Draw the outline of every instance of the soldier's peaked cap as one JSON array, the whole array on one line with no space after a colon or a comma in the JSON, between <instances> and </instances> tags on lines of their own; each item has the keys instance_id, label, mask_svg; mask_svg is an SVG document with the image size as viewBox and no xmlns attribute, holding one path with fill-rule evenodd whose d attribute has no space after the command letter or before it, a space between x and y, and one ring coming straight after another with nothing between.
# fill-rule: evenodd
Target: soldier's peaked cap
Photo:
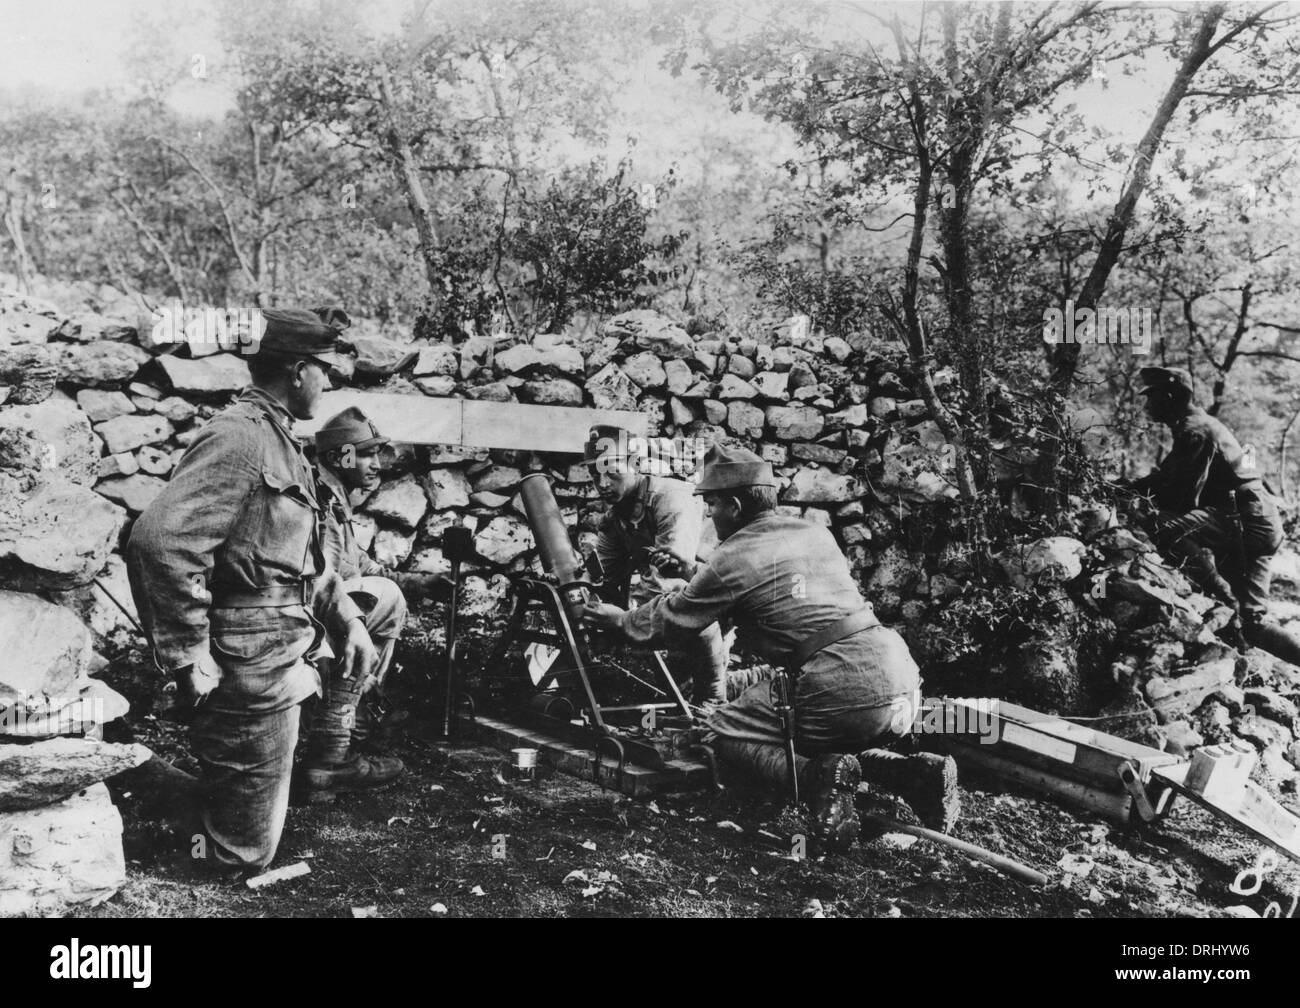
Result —
<instances>
[{"instance_id":1,"label":"soldier's peaked cap","mask_svg":"<svg viewBox=\"0 0 1300 1008\"><path fill-rule=\"evenodd\" d=\"M699 495L752 486L778 486L770 464L744 448L731 448L721 445L713 445L704 458L701 478L693 493Z\"/></svg>"},{"instance_id":2,"label":"soldier's peaked cap","mask_svg":"<svg viewBox=\"0 0 1300 1008\"><path fill-rule=\"evenodd\" d=\"M381 434L371 420L357 407L349 407L327 420L316 435L315 440L318 451L332 451L349 444L358 452L374 446L389 444L389 439Z\"/></svg>"},{"instance_id":3,"label":"soldier's peaked cap","mask_svg":"<svg viewBox=\"0 0 1300 1008\"><path fill-rule=\"evenodd\" d=\"M1142 385L1139 394L1146 394L1154 390L1171 390L1175 388L1181 388L1189 393L1193 392L1192 380L1189 372L1184 369L1159 366L1148 366L1140 369L1139 373Z\"/></svg>"},{"instance_id":4,"label":"soldier's peaked cap","mask_svg":"<svg viewBox=\"0 0 1300 1008\"><path fill-rule=\"evenodd\" d=\"M339 314L327 321L314 311L296 308L260 309L265 325L258 348L257 354L271 354L290 357L306 357L315 359L331 367L346 369L350 361L340 350L339 340L342 326L338 323L348 318L340 309L329 309Z\"/></svg>"}]
</instances>

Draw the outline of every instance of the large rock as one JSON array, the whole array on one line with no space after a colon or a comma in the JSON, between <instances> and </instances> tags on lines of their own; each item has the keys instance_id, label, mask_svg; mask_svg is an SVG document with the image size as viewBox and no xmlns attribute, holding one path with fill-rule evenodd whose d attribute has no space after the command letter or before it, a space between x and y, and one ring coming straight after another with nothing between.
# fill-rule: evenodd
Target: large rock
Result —
<instances>
[{"instance_id":1,"label":"large rock","mask_svg":"<svg viewBox=\"0 0 1300 1008\"><path fill-rule=\"evenodd\" d=\"M0 745L36 741L72 735L100 738L102 726L129 713L129 703L123 696L99 680L91 679L82 688L79 695L50 697L48 702L16 705L0 712Z\"/></svg>"},{"instance_id":2,"label":"large rock","mask_svg":"<svg viewBox=\"0 0 1300 1008\"><path fill-rule=\"evenodd\" d=\"M99 341L114 341L135 340L137 335L136 324L121 318L115 318L95 312L82 312L65 319L50 336L50 340L84 343Z\"/></svg>"},{"instance_id":3,"label":"large rock","mask_svg":"<svg viewBox=\"0 0 1300 1008\"><path fill-rule=\"evenodd\" d=\"M111 897L126 883L126 872L122 842L122 821L105 785L101 783L58 803L29 810L0 814L0 917L58 916L73 907L95 906Z\"/></svg>"},{"instance_id":4,"label":"large rock","mask_svg":"<svg viewBox=\"0 0 1300 1008\"><path fill-rule=\"evenodd\" d=\"M237 354L220 353L215 355L196 360L188 360L167 354L156 359L172 388L177 393L217 394L237 391L248 385L251 380L246 360Z\"/></svg>"},{"instance_id":5,"label":"large rock","mask_svg":"<svg viewBox=\"0 0 1300 1008\"><path fill-rule=\"evenodd\" d=\"M97 475L100 450L88 418L72 400L56 396L38 404L0 408L0 431L15 428L20 428L33 432L42 445L42 464L46 469L53 468L75 484L85 486L92 485Z\"/></svg>"},{"instance_id":6,"label":"large rock","mask_svg":"<svg viewBox=\"0 0 1300 1008\"><path fill-rule=\"evenodd\" d=\"M387 377L404 368L417 358L419 348L377 336L358 336L347 340L356 351L355 371L359 374L377 377Z\"/></svg>"},{"instance_id":7,"label":"large rock","mask_svg":"<svg viewBox=\"0 0 1300 1008\"><path fill-rule=\"evenodd\" d=\"M103 567L125 520L125 513L96 493L54 475L38 483L30 493L10 500L0 490L0 585L26 591L50 589L64 590L88 583Z\"/></svg>"},{"instance_id":8,"label":"large rock","mask_svg":"<svg viewBox=\"0 0 1300 1008\"><path fill-rule=\"evenodd\" d=\"M470 484L464 473L457 469L434 469L429 471L422 481L431 505L436 511L454 507L466 507L469 503Z\"/></svg>"},{"instance_id":9,"label":"large rock","mask_svg":"<svg viewBox=\"0 0 1300 1008\"><path fill-rule=\"evenodd\" d=\"M812 407L804 406L791 407L771 406L766 409L766 419L775 437L781 441L811 440L817 437L824 429L824 421L821 413Z\"/></svg>"},{"instance_id":10,"label":"large rock","mask_svg":"<svg viewBox=\"0 0 1300 1008\"><path fill-rule=\"evenodd\" d=\"M150 360L150 355L138 347L130 344L106 341L98 341L82 345L70 345L64 350L60 363L60 380L76 386L101 388L122 386L128 383L144 363Z\"/></svg>"},{"instance_id":11,"label":"large rock","mask_svg":"<svg viewBox=\"0 0 1300 1008\"><path fill-rule=\"evenodd\" d=\"M584 387L594 406L599 409L636 411L637 405L638 386L619 368L610 362L585 381Z\"/></svg>"},{"instance_id":12,"label":"large rock","mask_svg":"<svg viewBox=\"0 0 1300 1008\"><path fill-rule=\"evenodd\" d=\"M0 340L0 404L16 405L41 403L48 399L54 390L59 372L59 358L50 348L42 345L7 347Z\"/></svg>"},{"instance_id":13,"label":"large rock","mask_svg":"<svg viewBox=\"0 0 1300 1008\"><path fill-rule=\"evenodd\" d=\"M364 509L373 515L391 522L407 532L415 531L428 508L428 501L422 488L414 476L409 474L396 481L383 485L376 494L367 501Z\"/></svg>"},{"instance_id":14,"label":"large rock","mask_svg":"<svg viewBox=\"0 0 1300 1008\"><path fill-rule=\"evenodd\" d=\"M654 351L660 358L689 359L694 351L693 342L688 334L668 318L653 310L633 310L614 317L607 321L601 330L601 335L622 340L631 339L638 348Z\"/></svg>"},{"instance_id":15,"label":"large rock","mask_svg":"<svg viewBox=\"0 0 1300 1008\"><path fill-rule=\"evenodd\" d=\"M503 375L516 375L533 371L539 368L541 363L541 353L528 344L518 344L498 352L494 355L493 364L497 373Z\"/></svg>"},{"instance_id":16,"label":"large rock","mask_svg":"<svg viewBox=\"0 0 1300 1008\"><path fill-rule=\"evenodd\" d=\"M526 403L572 407L582 407L584 399L582 389L573 382L562 378L548 376L526 381L520 389L520 399Z\"/></svg>"},{"instance_id":17,"label":"large rock","mask_svg":"<svg viewBox=\"0 0 1300 1008\"><path fill-rule=\"evenodd\" d=\"M717 398L721 400L752 400L758 396L757 390L747 381L733 374L728 373L722 376L717 389Z\"/></svg>"},{"instance_id":18,"label":"large rock","mask_svg":"<svg viewBox=\"0 0 1300 1008\"><path fill-rule=\"evenodd\" d=\"M483 492L513 493L522 477L520 470L507 466L494 466L489 467L476 475L472 480L473 491L477 493Z\"/></svg>"},{"instance_id":19,"label":"large rock","mask_svg":"<svg viewBox=\"0 0 1300 1008\"><path fill-rule=\"evenodd\" d=\"M853 476L837 474L825 469L799 469L790 484L781 496L781 500L786 503L811 504L841 503L853 500L860 496L862 491L857 479Z\"/></svg>"},{"instance_id":20,"label":"large rock","mask_svg":"<svg viewBox=\"0 0 1300 1008\"><path fill-rule=\"evenodd\" d=\"M104 441L107 451L111 454L134 450L144 445L160 444L168 440L174 432L174 427L166 418L155 414L132 415L117 417L96 425L95 430Z\"/></svg>"},{"instance_id":21,"label":"large rock","mask_svg":"<svg viewBox=\"0 0 1300 1008\"><path fill-rule=\"evenodd\" d=\"M727 427L738 436L756 440L762 438L765 420L763 411L751 403L741 400L732 400L726 407L725 415Z\"/></svg>"},{"instance_id":22,"label":"large rock","mask_svg":"<svg viewBox=\"0 0 1300 1008\"><path fill-rule=\"evenodd\" d=\"M21 344L44 344L58 328L63 316L57 306L37 298L11 292L0 294L0 345Z\"/></svg>"},{"instance_id":23,"label":"large rock","mask_svg":"<svg viewBox=\"0 0 1300 1008\"><path fill-rule=\"evenodd\" d=\"M434 344L420 349L412 373L417 376L457 376L461 360L454 347L444 344Z\"/></svg>"},{"instance_id":24,"label":"large rock","mask_svg":"<svg viewBox=\"0 0 1300 1008\"><path fill-rule=\"evenodd\" d=\"M495 564L505 565L526 553L534 546L533 536L527 524L512 516L497 516L476 537L476 550L480 556Z\"/></svg>"},{"instance_id":25,"label":"large rock","mask_svg":"<svg viewBox=\"0 0 1300 1008\"><path fill-rule=\"evenodd\" d=\"M135 405L127 395L120 391L108 391L92 389L85 389L77 393L76 401L78 406L87 416L92 423L99 423L135 412Z\"/></svg>"},{"instance_id":26,"label":"large rock","mask_svg":"<svg viewBox=\"0 0 1300 1008\"><path fill-rule=\"evenodd\" d=\"M399 566L410 556L414 543L414 532L404 533L394 529L380 528L374 536L372 553L375 561L384 566L391 568Z\"/></svg>"},{"instance_id":27,"label":"large rock","mask_svg":"<svg viewBox=\"0 0 1300 1008\"><path fill-rule=\"evenodd\" d=\"M89 629L101 640L108 641L133 632L133 625L122 611L124 607L132 619L139 620L127 575L125 562L118 553L108 555L106 566L94 579L100 584L93 583L63 592L52 592L52 600L76 613ZM106 597L105 590L112 595L115 602Z\"/></svg>"},{"instance_id":28,"label":"large rock","mask_svg":"<svg viewBox=\"0 0 1300 1008\"><path fill-rule=\"evenodd\" d=\"M138 472L132 475L108 478L100 481L95 488L97 492L110 500L123 505L133 516L142 513L165 488L166 481L157 477Z\"/></svg>"},{"instance_id":29,"label":"large rock","mask_svg":"<svg viewBox=\"0 0 1300 1008\"><path fill-rule=\"evenodd\" d=\"M768 401L785 402L789 400L789 372L762 371L755 376L750 382L757 391L760 398Z\"/></svg>"},{"instance_id":30,"label":"large rock","mask_svg":"<svg viewBox=\"0 0 1300 1008\"><path fill-rule=\"evenodd\" d=\"M1012 558L1010 562L1014 579L1022 585L1041 583L1063 583L1072 580L1080 575L1086 547L1076 539L1063 536L1053 536L1036 540L1027 546L1021 554Z\"/></svg>"},{"instance_id":31,"label":"large rock","mask_svg":"<svg viewBox=\"0 0 1300 1008\"><path fill-rule=\"evenodd\" d=\"M666 381L666 372L663 364L655 354L645 350L628 358L622 366L623 371L642 390L663 388Z\"/></svg>"},{"instance_id":32,"label":"large rock","mask_svg":"<svg viewBox=\"0 0 1300 1008\"><path fill-rule=\"evenodd\" d=\"M694 382L694 373L685 361L675 359L664 362L665 382L667 391L674 396L680 396L688 390Z\"/></svg>"},{"instance_id":33,"label":"large rock","mask_svg":"<svg viewBox=\"0 0 1300 1008\"><path fill-rule=\"evenodd\" d=\"M1146 682L1145 691L1147 697L1162 723L1172 720L1185 719L1209 697L1225 687L1234 685L1235 658L1227 657L1199 665L1187 674L1173 678L1154 676Z\"/></svg>"},{"instance_id":34,"label":"large rock","mask_svg":"<svg viewBox=\"0 0 1300 1008\"><path fill-rule=\"evenodd\" d=\"M16 705L31 706L46 702L49 698L75 696L79 691L77 684L90 666L93 650L92 638L85 624L70 610L23 592L0 590L0 711Z\"/></svg>"},{"instance_id":35,"label":"large rock","mask_svg":"<svg viewBox=\"0 0 1300 1008\"><path fill-rule=\"evenodd\" d=\"M575 347L563 343L541 348L535 340L534 347L540 354L540 364L542 368L555 374L580 376L584 374L585 364L582 353Z\"/></svg>"},{"instance_id":36,"label":"large rock","mask_svg":"<svg viewBox=\"0 0 1300 1008\"><path fill-rule=\"evenodd\" d=\"M880 554L863 586L868 599L886 616L896 614L906 594L912 590L921 576L921 567L901 546L893 545Z\"/></svg>"},{"instance_id":37,"label":"large rock","mask_svg":"<svg viewBox=\"0 0 1300 1008\"><path fill-rule=\"evenodd\" d=\"M411 573L446 575L450 573L451 564L444 556L440 547L428 547L418 551L411 556L407 569Z\"/></svg>"},{"instance_id":38,"label":"large rock","mask_svg":"<svg viewBox=\"0 0 1300 1008\"><path fill-rule=\"evenodd\" d=\"M884 449L884 467L879 486L883 490L906 500L925 502L934 502L958 496L956 480L955 449L930 439L905 440L894 433Z\"/></svg>"}]
</instances>

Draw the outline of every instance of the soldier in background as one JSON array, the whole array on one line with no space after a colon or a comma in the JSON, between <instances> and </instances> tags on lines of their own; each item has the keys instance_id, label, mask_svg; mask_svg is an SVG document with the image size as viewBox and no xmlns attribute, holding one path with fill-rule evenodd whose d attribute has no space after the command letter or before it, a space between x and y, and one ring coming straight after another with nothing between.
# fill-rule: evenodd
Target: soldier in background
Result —
<instances>
[{"instance_id":1,"label":"soldier in background","mask_svg":"<svg viewBox=\"0 0 1300 1008\"><path fill-rule=\"evenodd\" d=\"M361 614L325 557L315 473L292 429L295 420L313 417L335 369L347 365L338 352L338 330L307 309L265 310L265 330L249 362L252 385L200 430L166 486L135 523L125 552L132 592L159 667L175 678L181 697L196 708L191 740L201 768L202 822L208 838L204 855L222 874L237 878L263 871L274 859L285 820L301 705L322 689L315 659L332 656L328 636L342 643L339 661L349 676L366 679L378 658Z\"/></svg>"},{"instance_id":2,"label":"soldier in background","mask_svg":"<svg viewBox=\"0 0 1300 1008\"><path fill-rule=\"evenodd\" d=\"M691 483L656 471L644 448L645 440L630 436L626 430L608 424L593 426L583 453L599 494L611 508L598 529L596 553L603 572L605 600L623 606L630 600L638 604L685 583L661 574L653 561L656 554L674 554L695 559L699 551L704 515ZM667 643L667 666L695 706L725 703L728 656L720 628L713 622L691 635L683 635ZM638 583L631 587L633 574L638 574Z\"/></svg>"},{"instance_id":3,"label":"soldier in background","mask_svg":"<svg viewBox=\"0 0 1300 1008\"><path fill-rule=\"evenodd\" d=\"M1140 369L1148 416L1168 426L1174 435L1171 450L1153 472L1132 484L1137 492L1151 496L1155 505L1155 543L1165 555L1180 562L1202 590L1224 602L1237 613L1243 641L1300 666L1300 639L1267 617L1271 560L1284 538L1276 506L1230 429L1192 402L1193 388L1190 374L1185 369L1151 366Z\"/></svg>"},{"instance_id":4,"label":"soldier in background","mask_svg":"<svg viewBox=\"0 0 1300 1008\"><path fill-rule=\"evenodd\" d=\"M720 542L704 565L678 555L671 566L690 583L628 611L591 601L585 615L589 622L635 643L651 646L689 637L721 619L731 619L745 648L770 664L789 669L797 676L794 693L796 768L801 794L808 801L815 838L832 848L847 848L859 833L854 794L863 775L904 797L928 826L950 830L959 812L955 765L951 758L929 754L907 757L882 750L911 730L920 702L920 673L900 635L878 623L830 532L823 526L777 513L776 480L769 464L745 449L711 448L696 493L703 495ZM719 759L778 787L784 787L789 773L783 721L774 702L770 680L751 685L736 700L715 710L707 720Z\"/></svg>"}]
</instances>

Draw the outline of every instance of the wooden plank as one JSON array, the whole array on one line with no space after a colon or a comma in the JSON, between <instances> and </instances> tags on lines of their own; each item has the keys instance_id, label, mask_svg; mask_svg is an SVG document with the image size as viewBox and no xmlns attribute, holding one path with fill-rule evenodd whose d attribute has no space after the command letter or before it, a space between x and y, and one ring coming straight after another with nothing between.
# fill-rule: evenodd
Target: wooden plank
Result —
<instances>
[{"instance_id":1,"label":"wooden plank","mask_svg":"<svg viewBox=\"0 0 1300 1008\"><path fill-rule=\"evenodd\" d=\"M1124 824L1128 822L1132 798L1127 792L1117 793L1106 791L1001 757L982 748L937 737L930 742L954 758L960 767L973 767L1013 781L1050 797L1079 806L1105 818Z\"/></svg>"},{"instance_id":2,"label":"wooden plank","mask_svg":"<svg viewBox=\"0 0 1300 1008\"><path fill-rule=\"evenodd\" d=\"M330 418L345 408L356 406L366 414L384 435L396 442L420 445L453 445L477 448L507 448L531 451L581 453L590 428L597 423L618 425L641 437L647 433L648 416L638 412L518 404L372 392L348 389L326 392L315 418L295 424L295 432L308 439Z\"/></svg>"},{"instance_id":3,"label":"wooden plank","mask_svg":"<svg viewBox=\"0 0 1300 1008\"><path fill-rule=\"evenodd\" d=\"M997 711L986 714L998 741L990 742L977 734L973 715L944 723L965 725L967 732L951 734L955 740L995 753L1001 757L1106 790L1124 791L1118 769L1125 761L1133 764L1140 778L1145 781L1153 767L1180 763L1180 757L1014 704L998 701ZM970 707L957 700L946 700L949 708Z\"/></svg>"},{"instance_id":4,"label":"wooden plank","mask_svg":"<svg viewBox=\"0 0 1300 1008\"><path fill-rule=\"evenodd\" d=\"M1300 819L1277 803L1262 789L1249 780L1232 806L1222 804L1186 787L1185 780L1190 764L1181 764L1176 766L1158 768L1151 773L1154 780L1170 784L1178 793L1210 811L1217 817L1294 860L1300 863Z\"/></svg>"},{"instance_id":5,"label":"wooden plank","mask_svg":"<svg viewBox=\"0 0 1300 1008\"><path fill-rule=\"evenodd\" d=\"M473 723L478 738L504 751L521 747L537 748L540 762L580 779L598 783L634 798L647 798L659 794L705 787L711 782L711 772L705 764L686 760L666 760L664 769L656 770L627 763L620 774L611 754L605 753L597 776L594 750L572 744L540 732L486 716L477 716Z\"/></svg>"}]
</instances>

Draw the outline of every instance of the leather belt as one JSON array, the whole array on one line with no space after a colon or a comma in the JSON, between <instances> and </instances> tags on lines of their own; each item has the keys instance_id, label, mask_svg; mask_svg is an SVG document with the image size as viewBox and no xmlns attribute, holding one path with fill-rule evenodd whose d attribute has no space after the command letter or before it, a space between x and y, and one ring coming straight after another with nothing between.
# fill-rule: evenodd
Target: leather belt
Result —
<instances>
[{"instance_id":1,"label":"leather belt","mask_svg":"<svg viewBox=\"0 0 1300 1008\"><path fill-rule=\"evenodd\" d=\"M806 638L794 649L787 663L787 670L792 676L797 675L804 665L819 651L845 638L864 630L881 626L871 609L861 609L844 617Z\"/></svg>"},{"instance_id":2,"label":"leather belt","mask_svg":"<svg viewBox=\"0 0 1300 1008\"><path fill-rule=\"evenodd\" d=\"M311 606L313 581L305 579L294 584L280 584L257 588L239 588L220 586L213 586L213 608L278 608L296 605Z\"/></svg>"}]
</instances>

